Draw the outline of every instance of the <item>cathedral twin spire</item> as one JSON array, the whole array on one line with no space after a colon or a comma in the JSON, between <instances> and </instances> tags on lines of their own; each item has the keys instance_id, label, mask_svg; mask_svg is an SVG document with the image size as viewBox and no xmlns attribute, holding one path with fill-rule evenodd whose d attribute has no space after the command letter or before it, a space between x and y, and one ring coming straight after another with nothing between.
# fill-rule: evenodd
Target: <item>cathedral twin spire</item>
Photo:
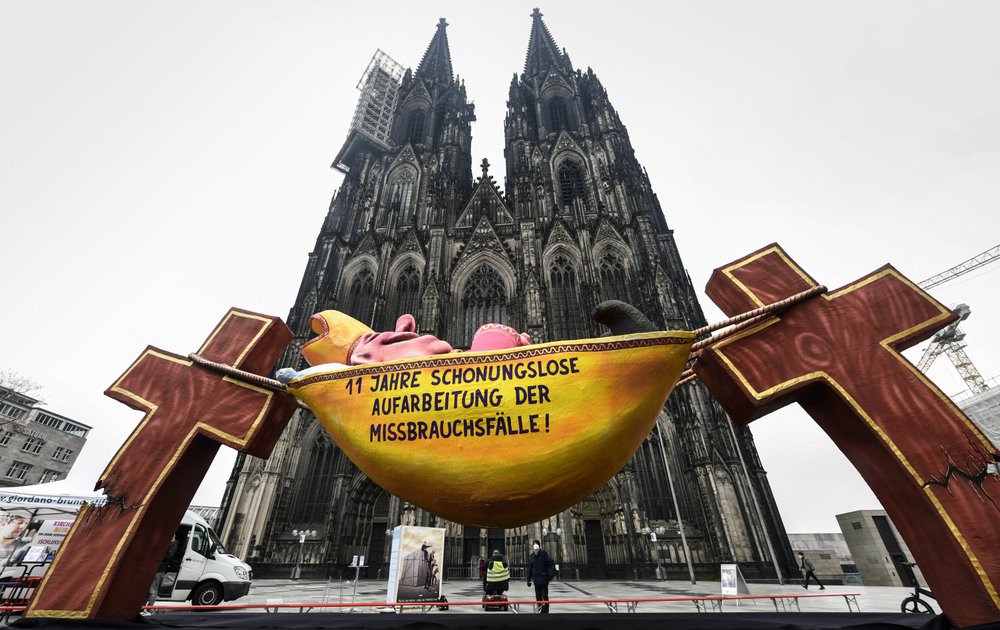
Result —
<instances>
[{"instance_id":1,"label":"cathedral twin spire","mask_svg":"<svg viewBox=\"0 0 1000 630\"><path fill-rule=\"evenodd\" d=\"M529 77L544 74L551 65L561 66L566 64L567 58L557 45L547 27L542 20L543 15L537 7L531 14L532 22L524 68L524 74ZM434 35L418 66L414 76L447 83L453 80L453 70L446 31L447 23L445 18L440 18Z\"/></svg>"},{"instance_id":2,"label":"cathedral twin spire","mask_svg":"<svg viewBox=\"0 0 1000 630\"><path fill-rule=\"evenodd\" d=\"M565 56L559 49L547 27L542 20L542 13L536 7L531 15L532 23L525 63L524 73L527 77L543 75L552 64L558 66L566 61Z\"/></svg>"},{"instance_id":3,"label":"cathedral twin spire","mask_svg":"<svg viewBox=\"0 0 1000 630\"><path fill-rule=\"evenodd\" d=\"M445 18L440 18L434 35L416 71L415 76L427 79L432 81L437 80L447 83L453 81L453 72L448 41L446 31L447 23Z\"/></svg>"}]
</instances>

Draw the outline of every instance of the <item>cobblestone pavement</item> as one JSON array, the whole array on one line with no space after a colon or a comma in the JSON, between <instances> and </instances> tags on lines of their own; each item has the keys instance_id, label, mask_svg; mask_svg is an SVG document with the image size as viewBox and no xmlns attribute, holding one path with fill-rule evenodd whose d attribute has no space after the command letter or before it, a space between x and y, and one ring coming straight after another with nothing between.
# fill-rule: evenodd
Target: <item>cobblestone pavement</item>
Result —
<instances>
[{"instance_id":1,"label":"cobblestone pavement","mask_svg":"<svg viewBox=\"0 0 1000 630\"><path fill-rule=\"evenodd\" d=\"M386 602L387 586L385 581L363 580L357 582L342 580L321 581L307 580L254 580L249 595L229 604L361 603ZM610 599L717 596L722 592L720 582L640 581L595 580L591 581L557 581L550 584L549 595L551 600ZM755 596L778 595L831 595L857 593L857 603L862 612L900 612L900 601L912 593L911 589L899 587L845 586L829 586L821 592L814 585L805 591L799 583L783 585L749 584L750 594ZM442 591L450 602L480 602L482 598L481 582L468 580L445 582ZM801 612L849 612L843 596L799 599ZM695 605L689 601L679 602L639 602L637 612L696 612ZM726 602L723 609L744 612L776 612L772 601L766 600ZM551 612L609 612L606 604L588 603L551 604ZM534 589L521 582L512 582L507 595L511 601L529 601L534 599ZM486 612L478 606L453 606L451 610L467 613ZM353 610L358 613L378 613L378 608L360 607ZM519 613L532 613L531 605L519 606ZM930 601L935 612L940 612L936 602ZM623 602L618 609L624 613L627 607ZM172 605L166 601L158 605Z\"/></svg>"}]
</instances>

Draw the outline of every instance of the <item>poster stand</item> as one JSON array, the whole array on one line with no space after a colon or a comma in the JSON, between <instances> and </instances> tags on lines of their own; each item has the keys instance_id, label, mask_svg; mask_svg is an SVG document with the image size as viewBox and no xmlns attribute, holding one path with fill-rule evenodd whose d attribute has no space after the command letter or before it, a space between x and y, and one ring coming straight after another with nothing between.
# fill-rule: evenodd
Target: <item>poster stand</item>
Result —
<instances>
[{"instance_id":1,"label":"poster stand","mask_svg":"<svg viewBox=\"0 0 1000 630\"><path fill-rule=\"evenodd\" d=\"M444 556L445 529L413 526L397 526L393 531L388 578L387 602L391 604L399 602L426 602L436 605L441 603L441 582L442 574L439 562ZM401 606L400 613L406 608Z\"/></svg>"},{"instance_id":2,"label":"poster stand","mask_svg":"<svg viewBox=\"0 0 1000 630\"><path fill-rule=\"evenodd\" d=\"M352 596L352 607L355 601L360 569L363 568L367 568L365 561L365 556L353 555L351 564L347 566L354 569L354 580ZM354 608L351 608L349 612L354 612Z\"/></svg>"},{"instance_id":3,"label":"poster stand","mask_svg":"<svg viewBox=\"0 0 1000 630\"><path fill-rule=\"evenodd\" d=\"M744 578L738 564L720 564L721 593L723 596L730 595L749 595L751 594ZM741 600L736 600L737 607L739 607ZM751 600L755 606L757 601Z\"/></svg>"}]
</instances>

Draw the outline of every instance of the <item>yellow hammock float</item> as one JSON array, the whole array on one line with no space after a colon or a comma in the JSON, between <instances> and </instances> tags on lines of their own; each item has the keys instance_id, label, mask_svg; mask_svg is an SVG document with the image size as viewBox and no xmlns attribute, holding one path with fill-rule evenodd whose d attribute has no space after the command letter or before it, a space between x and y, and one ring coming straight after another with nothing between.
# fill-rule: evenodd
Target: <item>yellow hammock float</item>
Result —
<instances>
[{"instance_id":1,"label":"yellow hammock float","mask_svg":"<svg viewBox=\"0 0 1000 630\"><path fill-rule=\"evenodd\" d=\"M444 354L350 367L314 368L288 382L286 388L308 406L357 467L385 490L431 513L457 523L490 527L515 527L537 521L570 507L596 491L627 463L648 434L687 361L695 332L651 332L525 346L506 350Z\"/></svg>"}]
</instances>

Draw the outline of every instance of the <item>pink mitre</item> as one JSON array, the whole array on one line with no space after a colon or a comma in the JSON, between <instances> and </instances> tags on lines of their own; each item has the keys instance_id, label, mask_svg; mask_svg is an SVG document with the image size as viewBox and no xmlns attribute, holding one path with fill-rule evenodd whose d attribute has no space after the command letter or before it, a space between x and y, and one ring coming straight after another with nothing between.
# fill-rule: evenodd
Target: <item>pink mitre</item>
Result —
<instances>
[{"instance_id":1,"label":"pink mitre","mask_svg":"<svg viewBox=\"0 0 1000 630\"><path fill-rule=\"evenodd\" d=\"M473 352L509 349L529 345L531 341L529 335L517 331L511 327L494 323L487 323L480 327L476 332L469 351Z\"/></svg>"}]
</instances>

